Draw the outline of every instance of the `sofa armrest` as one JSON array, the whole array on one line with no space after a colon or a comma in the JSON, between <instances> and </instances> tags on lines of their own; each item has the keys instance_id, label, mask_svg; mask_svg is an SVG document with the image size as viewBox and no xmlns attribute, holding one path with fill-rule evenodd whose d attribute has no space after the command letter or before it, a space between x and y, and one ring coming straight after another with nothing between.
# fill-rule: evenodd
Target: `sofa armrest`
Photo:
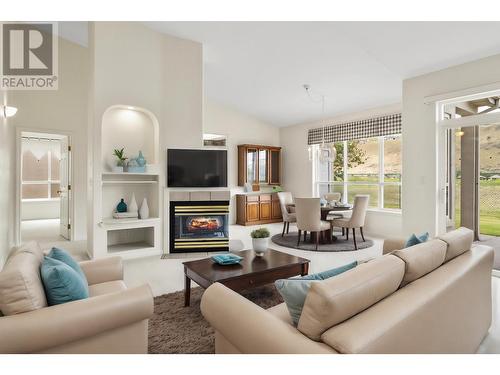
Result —
<instances>
[{"instance_id":1,"label":"sofa armrest","mask_svg":"<svg viewBox=\"0 0 500 375\"><path fill-rule=\"evenodd\" d=\"M86 276L89 285L99 284L100 283L118 280L123 280L123 265L121 257L111 257L81 262L79 264Z\"/></svg>"},{"instance_id":2,"label":"sofa armrest","mask_svg":"<svg viewBox=\"0 0 500 375\"><path fill-rule=\"evenodd\" d=\"M383 245L383 254L386 254L391 252L395 250L399 250L404 248L406 241L405 239L397 239L394 238L390 239L385 239Z\"/></svg>"},{"instance_id":3,"label":"sofa armrest","mask_svg":"<svg viewBox=\"0 0 500 375\"><path fill-rule=\"evenodd\" d=\"M265 354L293 353L300 354L325 353L336 353L336 351L327 345L310 340L290 324L283 321L264 309L219 283L215 283L204 292L201 303L201 310L204 317L212 326L219 333L237 349L242 353Z\"/></svg>"},{"instance_id":4,"label":"sofa armrest","mask_svg":"<svg viewBox=\"0 0 500 375\"><path fill-rule=\"evenodd\" d=\"M71 342L93 336L105 331L111 330L125 326L150 318L153 313L153 298L149 285L145 285L122 291L44 308L25 313L0 317L0 353L35 353Z\"/></svg>"}]
</instances>

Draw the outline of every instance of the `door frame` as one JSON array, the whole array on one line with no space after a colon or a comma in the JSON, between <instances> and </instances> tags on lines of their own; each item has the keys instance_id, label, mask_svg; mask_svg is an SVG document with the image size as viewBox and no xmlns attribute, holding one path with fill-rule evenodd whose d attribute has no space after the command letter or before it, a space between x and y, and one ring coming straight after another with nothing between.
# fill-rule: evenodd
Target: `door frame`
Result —
<instances>
[{"instance_id":1,"label":"door frame","mask_svg":"<svg viewBox=\"0 0 500 375\"><path fill-rule=\"evenodd\" d=\"M24 132L28 132L52 135L59 135L66 136L68 140L68 144L72 149L72 142L73 132L69 131L54 129L43 129L32 127L16 127L16 149L15 153L16 159L16 184L15 219L14 239L16 246L20 246L22 241L21 234L21 223L22 219L21 214L21 202L22 188L21 184L22 154L22 135ZM69 219L71 224L74 223L74 213L73 184L74 178L73 157L71 156L68 165L69 171L68 175L69 181L72 186L71 193L68 198L69 202ZM75 227L71 225L69 233L70 237L68 241L72 241L74 234Z\"/></svg>"}]
</instances>

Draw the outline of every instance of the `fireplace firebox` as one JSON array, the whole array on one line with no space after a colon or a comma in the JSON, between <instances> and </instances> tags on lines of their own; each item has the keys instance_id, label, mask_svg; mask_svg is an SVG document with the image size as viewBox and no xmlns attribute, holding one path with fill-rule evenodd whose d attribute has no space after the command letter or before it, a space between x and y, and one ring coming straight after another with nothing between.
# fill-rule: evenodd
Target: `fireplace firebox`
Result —
<instances>
[{"instance_id":1,"label":"fireplace firebox","mask_svg":"<svg viewBox=\"0 0 500 375\"><path fill-rule=\"evenodd\" d=\"M228 224L229 206L229 201L170 201L170 252L175 253L225 251L229 251L229 228Z\"/></svg>"}]
</instances>

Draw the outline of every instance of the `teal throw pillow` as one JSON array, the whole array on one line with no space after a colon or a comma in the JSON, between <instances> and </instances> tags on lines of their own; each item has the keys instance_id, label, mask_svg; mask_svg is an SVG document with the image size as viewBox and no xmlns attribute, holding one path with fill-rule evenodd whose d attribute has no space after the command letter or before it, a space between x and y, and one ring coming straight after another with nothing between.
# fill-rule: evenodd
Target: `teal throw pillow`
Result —
<instances>
[{"instance_id":1,"label":"teal throw pillow","mask_svg":"<svg viewBox=\"0 0 500 375\"><path fill-rule=\"evenodd\" d=\"M427 232L419 236L417 236L414 234L412 234L405 244L405 248L413 246L427 241L429 237L429 233Z\"/></svg>"},{"instance_id":2,"label":"teal throw pillow","mask_svg":"<svg viewBox=\"0 0 500 375\"><path fill-rule=\"evenodd\" d=\"M50 306L87 298L89 297L88 286L85 280L72 268L64 262L45 256L41 266L41 276L45 291L48 304Z\"/></svg>"},{"instance_id":3,"label":"teal throw pillow","mask_svg":"<svg viewBox=\"0 0 500 375\"><path fill-rule=\"evenodd\" d=\"M275 281L275 285L278 291L284 300L292 319L294 325L297 325L301 315L307 294L312 282L315 281L320 281L337 275L356 267L358 263L356 261L346 265L329 270L314 274L301 277L286 279L282 279Z\"/></svg>"},{"instance_id":4,"label":"teal throw pillow","mask_svg":"<svg viewBox=\"0 0 500 375\"><path fill-rule=\"evenodd\" d=\"M78 263L73 258L67 251L54 247L49 251L48 257L58 260L66 264L76 271L80 276L83 280L85 284L88 292L88 282L85 274Z\"/></svg>"}]
</instances>

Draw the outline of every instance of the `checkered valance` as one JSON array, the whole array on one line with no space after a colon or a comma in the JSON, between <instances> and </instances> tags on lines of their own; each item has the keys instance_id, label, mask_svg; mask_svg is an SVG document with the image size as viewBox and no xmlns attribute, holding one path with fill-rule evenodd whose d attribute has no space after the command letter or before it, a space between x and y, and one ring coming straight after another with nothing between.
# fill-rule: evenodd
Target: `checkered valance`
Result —
<instances>
[{"instance_id":1,"label":"checkered valance","mask_svg":"<svg viewBox=\"0 0 500 375\"><path fill-rule=\"evenodd\" d=\"M401 113L400 113L380 117L345 123L325 126L324 131L324 135L325 143L329 143L357 139L361 139L380 136L397 134L401 134ZM308 145L319 144L322 142L323 136L323 128L315 128L308 131Z\"/></svg>"}]
</instances>

